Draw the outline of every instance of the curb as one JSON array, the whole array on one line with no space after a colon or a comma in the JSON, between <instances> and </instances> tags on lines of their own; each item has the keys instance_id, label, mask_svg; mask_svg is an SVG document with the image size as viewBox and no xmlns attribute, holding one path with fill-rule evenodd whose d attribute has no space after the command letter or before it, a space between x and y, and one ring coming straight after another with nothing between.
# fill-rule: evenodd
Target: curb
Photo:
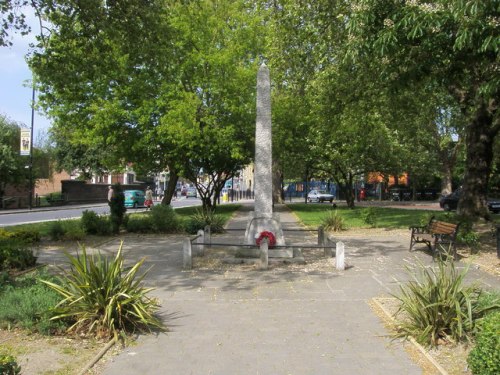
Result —
<instances>
[{"instance_id":1,"label":"curb","mask_svg":"<svg viewBox=\"0 0 500 375\"><path fill-rule=\"evenodd\" d=\"M97 355L77 374L79 375L84 375L109 351L109 349L115 345L117 341L117 338L115 337L105 345L105 347L101 349Z\"/></svg>"},{"instance_id":2,"label":"curb","mask_svg":"<svg viewBox=\"0 0 500 375\"><path fill-rule=\"evenodd\" d=\"M431 356L429 352L412 337L410 335L409 340L414 347L420 351L423 355L436 369L442 375L449 375L447 371ZM376 305L384 314L390 320L392 324L395 324L396 322L392 315L387 311L379 301L381 298L376 297L371 299Z\"/></svg>"}]
</instances>

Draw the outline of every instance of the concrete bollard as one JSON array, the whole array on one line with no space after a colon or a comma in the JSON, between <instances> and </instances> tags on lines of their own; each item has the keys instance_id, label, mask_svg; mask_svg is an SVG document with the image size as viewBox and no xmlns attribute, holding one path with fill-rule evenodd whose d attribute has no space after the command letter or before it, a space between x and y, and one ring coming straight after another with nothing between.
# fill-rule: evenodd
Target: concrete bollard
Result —
<instances>
[{"instance_id":1,"label":"concrete bollard","mask_svg":"<svg viewBox=\"0 0 500 375\"><path fill-rule=\"evenodd\" d=\"M262 270L267 270L268 268L268 240L269 239L265 238L261 241L260 246L260 256L259 269Z\"/></svg>"},{"instance_id":2,"label":"concrete bollard","mask_svg":"<svg viewBox=\"0 0 500 375\"><path fill-rule=\"evenodd\" d=\"M205 233L205 243L207 244L211 244L211 229L210 225L206 225L204 229Z\"/></svg>"},{"instance_id":3,"label":"concrete bollard","mask_svg":"<svg viewBox=\"0 0 500 375\"><path fill-rule=\"evenodd\" d=\"M327 247L329 240L328 242L328 237L324 230L324 226L320 226L318 229L318 246L322 246L323 248L324 253L324 257L329 258L334 257L332 249L333 248Z\"/></svg>"},{"instance_id":4,"label":"concrete bollard","mask_svg":"<svg viewBox=\"0 0 500 375\"><path fill-rule=\"evenodd\" d=\"M339 241L336 245L336 269L339 270L345 270L344 255L344 251L345 251L343 242Z\"/></svg>"},{"instance_id":5,"label":"concrete bollard","mask_svg":"<svg viewBox=\"0 0 500 375\"><path fill-rule=\"evenodd\" d=\"M183 268L187 270L192 269L192 249L191 242L190 238L186 238L183 242Z\"/></svg>"},{"instance_id":6,"label":"concrete bollard","mask_svg":"<svg viewBox=\"0 0 500 375\"><path fill-rule=\"evenodd\" d=\"M205 252L205 246L204 248L205 238L205 234L204 230L200 229L197 233L197 240L196 238L197 248L196 255L199 256L204 256Z\"/></svg>"}]
</instances>

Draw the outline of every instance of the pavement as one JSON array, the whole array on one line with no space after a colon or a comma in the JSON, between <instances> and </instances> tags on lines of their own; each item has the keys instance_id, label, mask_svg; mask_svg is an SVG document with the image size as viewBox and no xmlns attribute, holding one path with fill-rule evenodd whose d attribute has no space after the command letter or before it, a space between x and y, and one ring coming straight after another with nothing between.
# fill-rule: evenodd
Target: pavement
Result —
<instances>
[{"instance_id":1,"label":"pavement","mask_svg":"<svg viewBox=\"0 0 500 375\"><path fill-rule=\"evenodd\" d=\"M144 282L156 289L151 293L161 301L160 313L169 332L139 336L137 342L107 360L102 369L102 375L145 374L151 375L160 374L274 375L337 374L422 374L423 370L412 360L399 341L392 341L388 331L369 305L371 298L385 296L397 291L400 282L409 279L404 265L418 258L425 264L432 264L431 256L419 251L409 253L409 233L398 231L334 235L336 241L344 241L348 269L338 272L333 265L319 270L307 267L279 267L260 272L250 267L234 266L227 268L182 270L182 242L185 236L177 235L152 235L126 236L124 244L125 257L130 263L146 257L145 268L153 265ZM287 244L317 244L317 235L313 232L287 232L287 230L301 227L295 215L284 206L277 205L275 209L280 215ZM245 204L228 223L228 229L242 229L215 236L218 242L241 244L250 206ZM498 278L474 269L469 274L469 279L481 282L488 288L498 287ZM39 262L58 263L63 260L58 253L46 252L39 255ZM117 250L118 240L101 245L100 249L111 253Z\"/></svg>"}]
</instances>

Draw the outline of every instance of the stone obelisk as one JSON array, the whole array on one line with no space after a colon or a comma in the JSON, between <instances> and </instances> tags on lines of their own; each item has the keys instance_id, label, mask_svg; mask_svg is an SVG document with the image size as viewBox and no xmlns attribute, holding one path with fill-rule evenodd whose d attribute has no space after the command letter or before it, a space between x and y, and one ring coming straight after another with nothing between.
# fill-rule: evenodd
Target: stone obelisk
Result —
<instances>
[{"instance_id":1,"label":"stone obelisk","mask_svg":"<svg viewBox=\"0 0 500 375\"><path fill-rule=\"evenodd\" d=\"M255 211L259 218L272 218L273 214L272 199L272 134L270 84L270 75L268 67L263 63L258 70L257 79L257 107L256 120L255 143L255 155L254 176L255 182L254 186L255 198Z\"/></svg>"},{"instance_id":2,"label":"stone obelisk","mask_svg":"<svg viewBox=\"0 0 500 375\"><path fill-rule=\"evenodd\" d=\"M245 235L245 244L255 244L255 239L259 236L262 231L271 231L275 236L277 245L285 245L281 224L279 219L279 215L273 213L272 186L272 143L271 100L270 74L267 66L263 63L259 69L257 76L257 115L256 119L254 181L255 203L254 211L250 214Z\"/></svg>"}]
</instances>

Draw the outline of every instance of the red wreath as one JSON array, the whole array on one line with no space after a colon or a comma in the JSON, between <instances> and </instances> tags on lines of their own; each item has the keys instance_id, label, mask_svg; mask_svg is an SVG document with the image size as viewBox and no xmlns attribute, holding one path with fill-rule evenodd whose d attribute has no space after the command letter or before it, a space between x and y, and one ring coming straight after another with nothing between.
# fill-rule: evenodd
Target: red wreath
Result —
<instances>
[{"instance_id":1,"label":"red wreath","mask_svg":"<svg viewBox=\"0 0 500 375\"><path fill-rule=\"evenodd\" d=\"M268 231L262 231L259 236L256 240L257 247L258 245L259 247L261 243L264 238L267 238L268 240L268 245L270 249L276 245L276 239L273 233Z\"/></svg>"}]
</instances>

